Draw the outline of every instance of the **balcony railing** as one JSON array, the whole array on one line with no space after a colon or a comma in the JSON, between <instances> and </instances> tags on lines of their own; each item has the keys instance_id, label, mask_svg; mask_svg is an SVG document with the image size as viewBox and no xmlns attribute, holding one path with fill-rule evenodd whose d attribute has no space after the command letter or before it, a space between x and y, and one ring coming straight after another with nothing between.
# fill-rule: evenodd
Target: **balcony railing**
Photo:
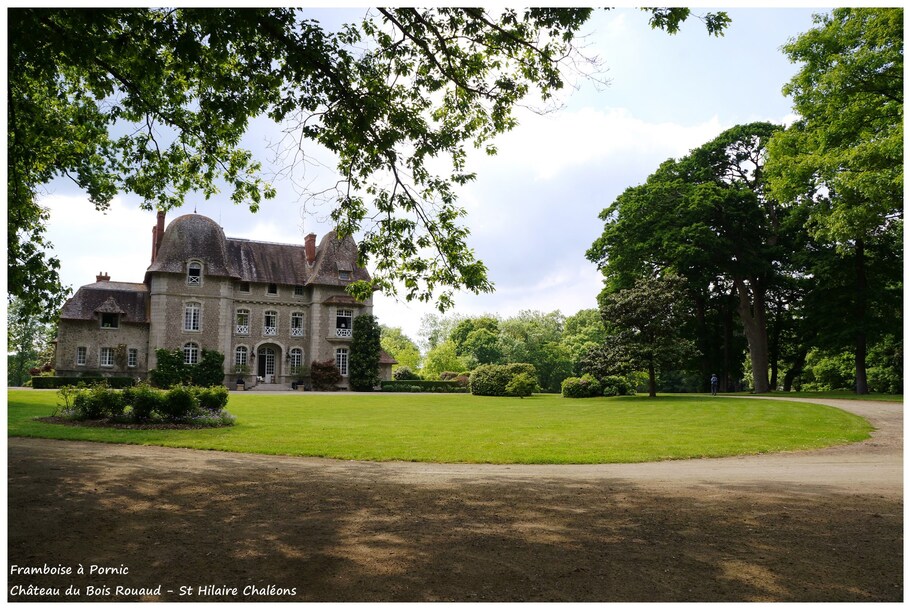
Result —
<instances>
[{"instance_id":1,"label":"balcony railing","mask_svg":"<svg viewBox=\"0 0 910 610\"><path fill-rule=\"evenodd\" d=\"M352 329L346 328L336 328L336 337L343 338L352 338Z\"/></svg>"},{"instance_id":2,"label":"balcony railing","mask_svg":"<svg viewBox=\"0 0 910 610\"><path fill-rule=\"evenodd\" d=\"M292 327L291 330L291 336L294 337L301 337L304 335L302 327L296 328Z\"/></svg>"},{"instance_id":3,"label":"balcony railing","mask_svg":"<svg viewBox=\"0 0 910 610\"><path fill-rule=\"evenodd\" d=\"M271 326L266 326L263 330L263 335L268 336L277 336L277 327Z\"/></svg>"},{"instance_id":4,"label":"balcony railing","mask_svg":"<svg viewBox=\"0 0 910 610\"><path fill-rule=\"evenodd\" d=\"M235 326L235 333L238 335L249 335L250 329L249 325L239 325L239 324Z\"/></svg>"}]
</instances>

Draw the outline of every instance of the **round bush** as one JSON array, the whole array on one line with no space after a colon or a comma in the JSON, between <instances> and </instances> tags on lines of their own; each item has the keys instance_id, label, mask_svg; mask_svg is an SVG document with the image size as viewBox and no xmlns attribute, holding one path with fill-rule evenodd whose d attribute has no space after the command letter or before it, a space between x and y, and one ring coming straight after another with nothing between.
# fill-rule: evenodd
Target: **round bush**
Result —
<instances>
[{"instance_id":1,"label":"round bush","mask_svg":"<svg viewBox=\"0 0 910 610\"><path fill-rule=\"evenodd\" d=\"M199 402L193 390L187 387L181 386L175 386L165 393L164 398L159 407L160 412L168 419L180 419L188 417L196 413L199 406Z\"/></svg>"},{"instance_id":2,"label":"round bush","mask_svg":"<svg viewBox=\"0 0 910 610\"><path fill-rule=\"evenodd\" d=\"M226 407L229 397L229 393L226 387L222 386L214 386L216 387L200 388L196 389L196 396L199 403L199 406L211 412L217 412L222 410Z\"/></svg>"},{"instance_id":3,"label":"round bush","mask_svg":"<svg viewBox=\"0 0 910 610\"><path fill-rule=\"evenodd\" d=\"M602 390L601 385L593 376L586 374L580 378L576 377L571 377L564 380L562 384L562 395L566 398L588 398L601 395Z\"/></svg>"}]
</instances>

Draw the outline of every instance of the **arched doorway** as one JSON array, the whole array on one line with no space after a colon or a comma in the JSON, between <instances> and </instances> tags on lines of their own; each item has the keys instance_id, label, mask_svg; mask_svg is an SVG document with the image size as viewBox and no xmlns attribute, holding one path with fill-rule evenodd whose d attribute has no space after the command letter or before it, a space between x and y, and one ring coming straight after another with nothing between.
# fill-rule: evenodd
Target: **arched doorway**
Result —
<instances>
[{"instance_id":1,"label":"arched doorway","mask_svg":"<svg viewBox=\"0 0 910 610\"><path fill-rule=\"evenodd\" d=\"M276 348L269 346L263 346L258 349L257 356L257 375L265 383L275 383L276 375L277 371L276 368L278 360Z\"/></svg>"}]
</instances>

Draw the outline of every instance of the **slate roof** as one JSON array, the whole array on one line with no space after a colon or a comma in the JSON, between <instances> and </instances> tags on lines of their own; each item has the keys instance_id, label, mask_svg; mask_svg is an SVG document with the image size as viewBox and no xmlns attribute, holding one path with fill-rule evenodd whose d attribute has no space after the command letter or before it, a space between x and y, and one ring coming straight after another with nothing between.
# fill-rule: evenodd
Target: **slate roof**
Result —
<instances>
[{"instance_id":1,"label":"slate roof","mask_svg":"<svg viewBox=\"0 0 910 610\"><path fill-rule=\"evenodd\" d=\"M392 364L390 365L398 364L398 361L396 360L389 354L384 350L380 350L380 364Z\"/></svg>"},{"instance_id":2,"label":"slate roof","mask_svg":"<svg viewBox=\"0 0 910 610\"><path fill-rule=\"evenodd\" d=\"M313 266L307 263L304 244L286 244L225 237L223 230L212 220L196 213L175 218L166 229L155 261L149 267L147 272L185 273L186 261L194 259L204 263L203 274L235 278L241 281L295 285L315 284L344 286L354 280L370 280L369 272L357 265L357 245L351 236L339 241L334 232L327 233L320 242ZM350 272L351 280L341 280L339 274L343 271Z\"/></svg>"},{"instance_id":3,"label":"slate roof","mask_svg":"<svg viewBox=\"0 0 910 610\"><path fill-rule=\"evenodd\" d=\"M97 320L100 313L121 313L121 322L130 323L148 323L148 310L149 298L148 287L144 284L120 282L101 281L79 288L74 296L65 303L61 311L61 319L78 320Z\"/></svg>"}]
</instances>

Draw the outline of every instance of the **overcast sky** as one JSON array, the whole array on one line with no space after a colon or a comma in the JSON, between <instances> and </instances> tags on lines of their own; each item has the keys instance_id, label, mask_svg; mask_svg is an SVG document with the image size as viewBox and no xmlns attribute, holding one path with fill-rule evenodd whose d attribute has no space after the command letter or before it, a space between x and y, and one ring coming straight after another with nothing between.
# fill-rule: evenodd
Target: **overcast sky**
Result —
<instances>
[{"instance_id":1,"label":"overcast sky","mask_svg":"<svg viewBox=\"0 0 910 610\"><path fill-rule=\"evenodd\" d=\"M458 294L454 312L466 315L489 313L511 316L524 309L550 311L558 309L567 315L595 306L602 278L583 255L603 228L597 215L625 189L640 183L667 158L681 156L735 124L764 120L783 123L792 119L790 102L780 91L797 69L779 50L785 42L812 27L812 15L824 9L727 9L733 21L723 38L708 37L701 23L690 19L675 37L649 28L646 14L633 9L598 11L586 27L588 52L598 55L605 63L609 85L601 88L585 82L567 98L565 108L550 115L521 114L519 127L498 139L498 156L473 155L471 167L479 178L460 192L460 202L468 210L469 243L486 265L497 292L487 295ZM97 272L108 271L112 280L141 282L150 259L150 228L154 223L154 212L140 211L137 197L117 196L106 215L95 211L84 196L66 181L55 181L40 199L50 210L49 237L61 262L62 282L74 289L93 281ZM311 204L300 187L318 188L335 180L331 172L312 167L295 181L277 180L278 198L265 202L256 215L219 197L209 201L191 196L183 209L169 212L168 220L195 210L220 222L228 236L300 244L307 232L322 235L332 228L323 221L329 209ZM377 294L373 308L381 323L400 327L416 341L422 315L435 311L432 305L408 303ZM280 139L280 129L260 119L247 134L246 143L270 169L274 156L269 147ZM318 11L319 18L332 23L364 14L362 10Z\"/></svg>"}]
</instances>

